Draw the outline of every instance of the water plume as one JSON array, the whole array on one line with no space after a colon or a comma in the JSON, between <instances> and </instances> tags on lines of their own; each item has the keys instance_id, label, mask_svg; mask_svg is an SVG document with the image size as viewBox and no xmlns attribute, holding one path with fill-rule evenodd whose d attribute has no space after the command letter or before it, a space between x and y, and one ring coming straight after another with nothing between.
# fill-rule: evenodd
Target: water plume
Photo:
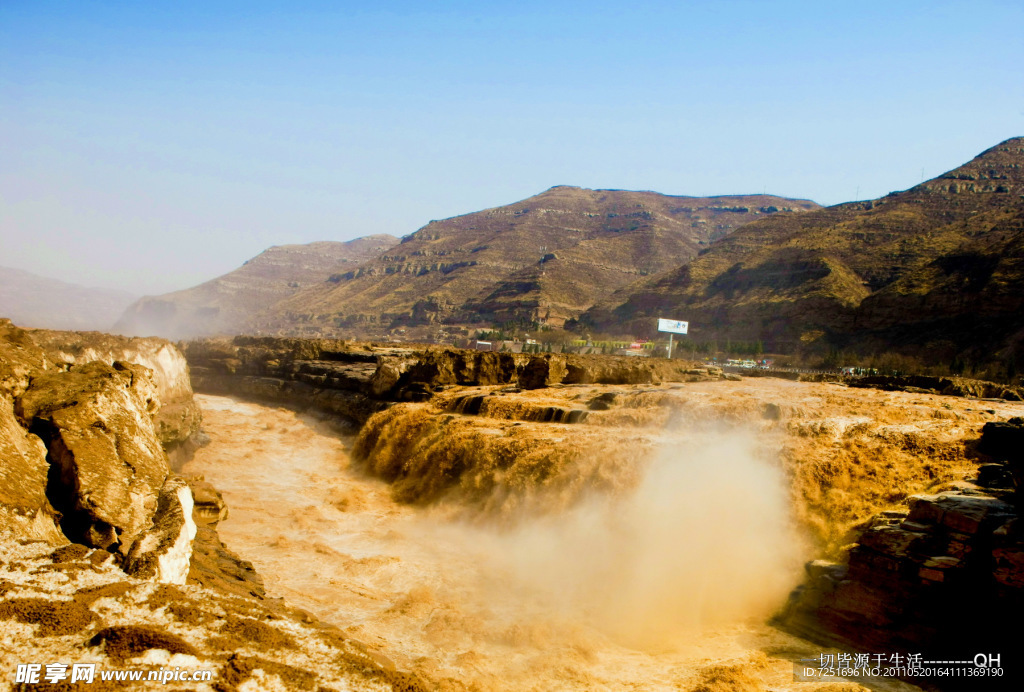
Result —
<instances>
[{"instance_id":1,"label":"water plume","mask_svg":"<svg viewBox=\"0 0 1024 692\"><path fill-rule=\"evenodd\" d=\"M800 558L791 523L781 469L760 454L756 438L737 429L715 429L697 433L666 434L632 491L624 494L591 493L574 507L561 513L525 519L510 530L495 532L474 527L466 538L505 574L490 585L491 592L524 590L534 607L594 625L625 645L652 649L671 644L673 636L750 617L766 616L782 602L795 580Z\"/></svg>"}]
</instances>

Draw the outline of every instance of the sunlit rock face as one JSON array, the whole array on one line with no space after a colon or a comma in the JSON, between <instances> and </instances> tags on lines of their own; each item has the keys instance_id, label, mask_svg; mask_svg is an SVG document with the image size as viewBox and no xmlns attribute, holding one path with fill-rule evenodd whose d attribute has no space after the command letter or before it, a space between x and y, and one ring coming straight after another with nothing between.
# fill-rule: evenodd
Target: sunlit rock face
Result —
<instances>
[{"instance_id":1,"label":"sunlit rock face","mask_svg":"<svg viewBox=\"0 0 1024 692\"><path fill-rule=\"evenodd\" d=\"M193 393L187 364L183 355L174 345L160 338L132 338L92 332L66 332L43 330L33 330L28 333L33 342L41 348L57 367L68 367L95 361L113 364L116 360L138 364L150 369L160 404L154 420L158 437L169 457L173 467L179 467L193 450L201 422L201 412L192 398Z\"/></svg>"},{"instance_id":2,"label":"sunlit rock face","mask_svg":"<svg viewBox=\"0 0 1024 692\"><path fill-rule=\"evenodd\" d=\"M149 522L156 508L157 497L169 471L166 457L155 434L152 418L159 405L149 371L140 366L119 362L111 366L97 362L73 367L69 372L55 372L34 379L30 388L17 402L16 413L23 424L46 443L53 468L49 494L63 515L62 528L73 541L110 550L127 549Z\"/></svg>"},{"instance_id":3,"label":"sunlit rock face","mask_svg":"<svg viewBox=\"0 0 1024 692\"><path fill-rule=\"evenodd\" d=\"M14 535L26 535L57 543L70 540L125 555L133 550L135 566L160 554L166 564L149 575L180 581L187 570L188 556L195 529L191 524L191 493L178 481L171 479L166 449L179 453L195 436L200 422L199 408L193 400L184 357L170 343L157 339L129 339L96 333L70 333L19 329L5 319L0 325L0 439L5 459L0 484L6 528ZM144 535L147 541L132 547Z\"/></svg>"}]
</instances>

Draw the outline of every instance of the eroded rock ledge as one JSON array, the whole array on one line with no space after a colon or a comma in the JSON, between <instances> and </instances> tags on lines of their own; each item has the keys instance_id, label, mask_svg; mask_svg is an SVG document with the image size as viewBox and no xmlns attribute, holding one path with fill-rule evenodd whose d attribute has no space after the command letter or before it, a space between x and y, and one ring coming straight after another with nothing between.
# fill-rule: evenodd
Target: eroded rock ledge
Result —
<instances>
[{"instance_id":1,"label":"eroded rock ledge","mask_svg":"<svg viewBox=\"0 0 1024 692\"><path fill-rule=\"evenodd\" d=\"M976 653L1001 655L1006 674L998 685L1019 683L1024 677L1017 658L1016 626L1024 616L1024 526L1019 519L1022 500L1020 480L1024 472L1024 419L1017 418L1007 422L987 423L978 450L990 462L981 465L976 482L963 482L953 491L911 497L908 512L885 512L870 520L842 562L818 560L808 563L806 583L795 591L779 622L793 632L816 641L853 650L922 654L925 661L971 661ZM970 678L959 680L911 679L929 689L974 689L984 684Z\"/></svg>"},{"instance_id":2,"label":"eroded rock ledge","mask_svg":"<svg viewBox=\"0 0 1024 692\"><path fill-rule=\"evenodd\" d=\"M555 384L650 384L665 381L694 381L720 378L719 369L700 367L688 362L567 354L522 354L472 351L445 347L398 347L341 341L260 337L192 341L181 345L190 366L195 390L218 394L232 394L311 408L339 418L356 428L391 402L427 400L436 392L452 385L479 386L508 384L535 390Z\"/></svg>"}]
</instances>

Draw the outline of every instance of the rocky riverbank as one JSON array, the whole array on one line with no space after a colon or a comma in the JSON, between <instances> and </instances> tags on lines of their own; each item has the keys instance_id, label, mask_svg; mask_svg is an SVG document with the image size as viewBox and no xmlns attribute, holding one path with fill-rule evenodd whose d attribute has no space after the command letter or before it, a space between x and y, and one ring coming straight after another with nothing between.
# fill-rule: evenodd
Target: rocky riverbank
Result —
<instances>
[{"instance_id":1,"label":"rocky riverbank","mask_svg":"<svg viewBox=\"0 0 1024 692\"><path fill-rule=\"evenodd\" d=\"M308 614L264 597L262 585L249 564L234 556L219 540L215 526L225 510L216 490L199 479L186 479L173 472L171 458L183 463L196 444L201 420L183 356L173 345L158 339L129 339L100 334L24 330L0 319L0 587L0 620L4 621L2 676L17 689L122 689L125 684L104 678L116 670L142 671L137 687L165 688L162 671L211 673L193 689L227 691L255 682L260 688L315 689L419 689L417 681ZM91 670L96 682L81 677ZM145 683L153 671L161 675Z\"/></svg>"}]
</instances>

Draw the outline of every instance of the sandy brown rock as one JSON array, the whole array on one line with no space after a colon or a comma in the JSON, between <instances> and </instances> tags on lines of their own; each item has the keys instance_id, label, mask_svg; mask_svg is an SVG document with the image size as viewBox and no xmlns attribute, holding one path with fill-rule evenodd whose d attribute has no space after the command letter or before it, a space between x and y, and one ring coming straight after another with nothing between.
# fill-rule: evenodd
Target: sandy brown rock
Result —
<instances>
[{"instance_id":1,"label":"sandy brown rock","mask_svg":"<svg viewBox=\"0 0 1024 692\"><path fill-rule=\"evenodd\" d=\"M196 444L201 423L201 412L192 398L192 389L187 364L182 354L173 344L158 338L132 338L93 332L67 332L44 330L33 330L27 333L33 342L59 367L64 369L94 361L99 361L112 365L117 361L135 363L150 369L160 405L154 420L158 437L175 469L185 462Z\"/></svg>"},{"instance_id":2,"label":"sandy brown rock","mask_svg":"<svg viewBox=\"0 0 1024 692\"><path fill-rule=\"evenodd\" d=\"M140 366L118 362L111 366L96 362L73 368L70 372L45 375L34 379L28 392L17 401L16 412L22 423L41 437L47 446L54 469L49 496L63 516L62 529L72 540L92 546L127 551L140 532L148 525L157 505L157 496L168 472L167 459L154 432L152 417L158 407L155 388L148 370Z\"/></svg>"},{"instance_id":3,"label":"sandy brown rock","mask_svg":"<svg viewBox=\"0 0 1024 692\"><path fill-rule=\"evenodd\" d=\"M0 553L11 561L0 563L0 617L5 638L0 653L0 668L10 672L9 683L18 665L28 662L96 664L96 683L70 686L68 679L59 684L19 685L14 689L128 689L127 683L101 683L101 672L113 670L212 672L208 683L147 680L131 684L130 689L157 690L185 690L290 689L427 690L417 678L377 663L365 645L346 637L338 630L271 603L226 596L220 591L194 586L169 587L125 576L117 567L109 564L83 571L73 583L61 573L40 568L51 563L50 550L43 544L22 544L0 540ZM217 647L226 638L234 642L229 652Z\"/></svg>"},{"instance_id":4,"label":"sandy brown rock","mask_svg":"<svg viewBox=\"0 0 1024 692\"><path fill-rule=\"evenodd\" d=\"M193 499L190 488L181 477L170 475L161 489L152 522L132 544L122 564L124 571L131 575L165 583L184 584L188 575L193 548L193 540L196 536L197 528L193 518Z\"/></svg>"},{"instance_id":5,"label":"sandy brown rock","mask_svg":"<svg viewBox=\"0 0 1024 692\"><path fill-rule=\"evenodd\" d=\"M53 363L31 338L29 331L14 326L9 319L0 318L0 392L10 397L18 397L27 389L32 376L53 367Z\"/></svg>"},{"instance_id":6,"label":"sandy brown rock","mask_svg":"<svg viewBox=\"0 0 1024 692\"><path fill-rule=\"evenodd\" d=\"M46 495L49 467L46 457L46 448L40 439L20 426L14 415L13 402L0 394L0 492L0 531L9 535L58 543L66 541L58 525L59 518Z\"/></svg>"}]
</instances>

